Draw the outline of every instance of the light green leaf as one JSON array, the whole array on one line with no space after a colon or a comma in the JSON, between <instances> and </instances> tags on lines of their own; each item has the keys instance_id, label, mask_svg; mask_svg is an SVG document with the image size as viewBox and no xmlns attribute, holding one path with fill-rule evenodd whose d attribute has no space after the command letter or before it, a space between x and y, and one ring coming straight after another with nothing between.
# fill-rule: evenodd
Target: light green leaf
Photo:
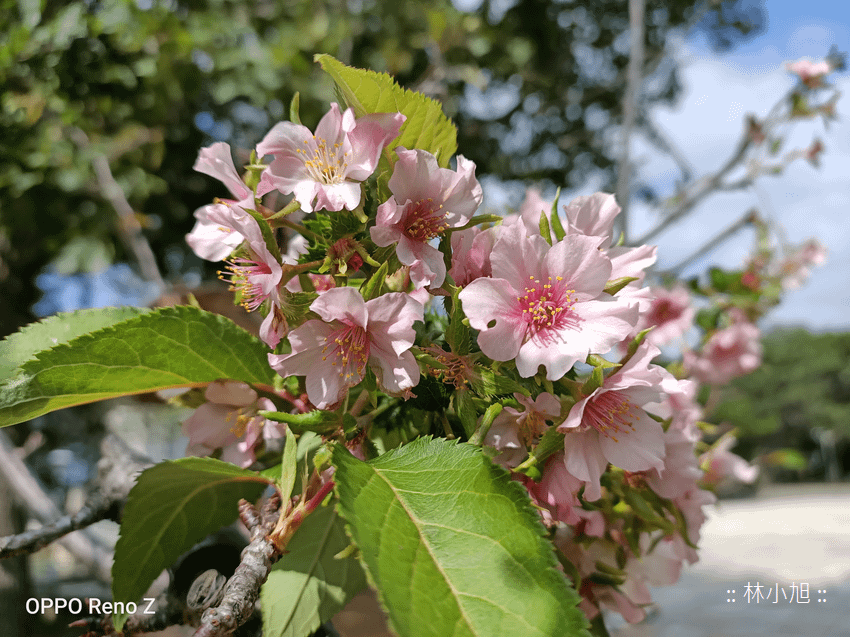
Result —
<instances>
[{"instance_id":1,"label":"light green leaf","mask_svg":"<svg viewBox=\"0 0 850 637\"><path fill-rule=\"evenodd\" d=\"M61 313L24 327L19 331L8 336L0 342L0 379L6 379L13 375L17 367L34 357L41 351L69 341L77 337L151 311L149 309L132 307L109 307L96 309L87 309L66 313Z\"/></svg>"},{"instance_id":2,"label":"light green leaf","mask_svg":"<svg viewBox=\"0 0 850 637\"><path fill-rule=\"evenodd\" d=\"M457 149L457 130L453 123L445 116L439 103L423 95L400 87L388 74L349 67L329 55L317 54L314 58L333 79L348 104L358 117L373 113L389 113L400 112L407 117L398 137L388 146L390 150L398 145L408 149L418 148L425 150L437 156L440 165L446 167L451 157Z\"/></svg>"},{"instance_id":3,"label":"light green leaf","mask_svg":"<svg viewBox=\"0 0 850 637\"><path fill-rule=\"evenodd\" d=\"M113 597L115 601L137 603L161 572L201 539L234 521L238 514L237 503L242 498L255 501L271 482L256 472L244 470L231 464L208 458L184 458L158 464L142 472L130 493L124 511L113 564ZM115 615L115 626L119 631L126 616Z\"/></svg>"},{"instance_id":4,"label":"light green leaf","mask_svg":"<svg viewBox=\"0 0 850 637\"><path fill-rule=\"evenodd\" d=\"M366 587L365 575L356 557L352 555L342 559L335 559L335 555L345 550L351 544L344 531L342 520L329 506L313 511L305 520L287 547L288 551L273 568L260 593L265 637L306 637L345 606L352 597Z\"/></svg>"},{"instance_id":5,"label":"light green leaf","mask_svg":"<svg viewBox=\"0 0 850 637\"><path fill-rule=\"evenodd\" d=\"M545 531L522 486L510 480L507 472L487 459L478 447L425 437L367 463L359 461L340 445L334 449L335 478L342 512L369 575L387 609L395 631L402 637L516 637L587 636L587 621L576 605L579 597L556 568L556 561L551 544L544 538Z\"/></svg>"},{"instance_id":6,"label":"light green leaf","mask_svg":"<svg viewBox=\"0 0 850 637\"><path fill-rule=\"evenodd\" d=\"M274 373L268 365L266 345L225 317L191 307L179 306L151 311L60 343L50 349L45 349L19 367L14 377L0 384L0 426L15 424L58 409L124 395L144 393L172 387L203 386L218 379L231 379L249 383L271 385ZM82 324L75 318L72 333L78 333Z\"/></svg>"}]
</instances>

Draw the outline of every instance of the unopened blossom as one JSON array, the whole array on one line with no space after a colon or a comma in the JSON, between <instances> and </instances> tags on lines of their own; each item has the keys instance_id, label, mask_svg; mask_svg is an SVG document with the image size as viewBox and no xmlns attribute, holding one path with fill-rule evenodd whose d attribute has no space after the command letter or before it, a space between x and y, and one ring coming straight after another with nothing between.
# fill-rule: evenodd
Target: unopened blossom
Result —
<instances>
[{"instance_id":1,"label":"unopened blossom","mask_svg":"<svg viewBox=\"0 0 850 637\"><path fill-rule=\"evenodd\" d=\"M665 454L664 433L662 426L642 409L643 404L660 401L663 394L660 383L669 372L649 362L659 353L659 349L644 341L630 360L621 368L606 378L601 386L575 404L565 420L557 429L565 433L565 466L572 475L586 482L585 499L592 501L601 498L600 478L609 463L631 472L644 471L651 469L663 470Z\"/></svg>"},{"instance_id":2,"label":"unopened blossom","mask_svg":"<svg viewBox=\"0 0 850 637\"><path fill-rule=\"evenodd\" d=\"M715 385L721 385L736 377L747 374L758 368L761 363L762 349L760 341L761 334L757 326L744 319L714 333L705 344L699 354L686 350L683 356L685 366L693 377L704 383Z\"/></svg>"},{"instance_id":3,"label":"unopened blossom","mask_svg":"<svg viewBox=\"0 0 850 637\"><path fill-rule=\"evenodd\" d=\"M751 464L741 457L730 451L737 441L735 437L730 435L726 435L699 457L699 463L705 470L703 481L704 485L715 486L727 478L748 484L752 483L757 479L759 472L759 467Z\"/></svg>"},{"instance_id":4,"label":"unopened blossom","mask_svg":"<svg viewBox=\"0 0 850 637\"><path fill-rule=\"evenodd\" d=\"M183 434L190 439L185 454L189 456L208 456L218 449L223 449L221 459L245 467L250 466L255 459L254 451L261 440L283 436L278 423L271 422L257 415L258 410L275 410L274 404L270 400L258 397L257 393L246 383L234 381L217 381L210 384L205 391L207 402L200 406L182 425Z\"/></svg>"},{"instance_id":5,"label":"unopened blossom","mask_svg":"<svg viewBox=\"0 0 850 637\"><path fill-rule=\"evenodd\" d=\"M589 531L588 535L601 536L604 532L604 520L601 516L591 515L585 523L586 514L595 514L600 512L583 511L577 494L583 485L582 481L569 474L564 465L564 454L559 452L547 459L541 480L535 481L529 478L523 480L533 502L539 506L542 519L547 526L554 526L558 521L575 526L583 522L582 531Z\"/></svg>"},{"instance_id":6,"label":"unopened blossom","mask_svg":"<svg viewBox=\"0 0 850 637\"><path fill-rule=\"evenodd\" d=\"M559 380L576 362L585 360L590 352L605 353L628 334L637 320L637 308L602 292L611 273L611 262L598 250L596 238L569 235L551 247L540 235L528 236L513 226L502 232L491 253L492 278L478 278L461 290L460 299L471 326L479 331L478 344L485 355L496 361L515 360L517 369L522 377L534 376L541 365L545 367L547 380Z\"/></svg>"},{"instance_id":7,"label":"unopened blossom","mask_svg":"<svg viewBox=\"0 0 850 637\"><path fill-rule=\"evenodd\" d=\"M793 62L789 62L785 64L786 69L790 72L798 76L801 82L810 88L816 88L822 86L824 76L831 72L832 68L829 62L825 60L814 62L808 58L804 58Z\"/></svg>"},{"instance_id":8,"label":"unopened blossom","mask_svg":"<svg viewBox=\"0 0 850 637\"><path fill-rule=\"evenodd\" d=\"M371 114L356 119L351 108L341 113L338 104L332 102L331 109L320 121L314 134L305 126L289 122L282 122L275 125L257 146L258 156L273 155L274 159L265 172L258 187L258 194L261 195L276 189L285 194L293 193L304 211L354 209L360 204L362 182L374 172L383 150L397 135L406 118L400 113Z\"/></svg>"},{"instance_id":9,"label":"unopened blossom","mask_svg":"<svg viewBox=\"0 0 850 637\"><path fill-rule=\"evenodd\" d=\"M521 411L511 407L505 407L494 420L483 443L502 452L492 460L507 468L515 467L523 461L528 454L528 447L540 437L548 427L545 421L557 418L560 414L560 403L556 397L547 392L543 392L535 399L514 392L514 398L525 408Z\"/></svg>"},{"instance_id":10,"label":"unopened blossom","mask_svg":"<svg viewBox=\"0 0 850 637\"><path fill-rule=\"evenodd\" d=\"M654 345L661 346L670 343L683 336L692 327L696 309L692 305L688 291L683 286L679 285L670 290L662 287L654 287L650 289L652 300L648 307L643 311L635 329L635 334L650 327L654 328L646 335L645 339Z\"/></svg>"},{"instance_id":11,"label":"unopened blossom","mask_svg":"<svg viewBox=\"0 0 850 637\"><path fill-rule=\"evenodd\" d=\"M227 187L234 199L219 199L225 205L235 204L241 208L254 208L253 192L240 178L233 163L229 145L223 142L218 142L201 150L193 168L197 171L219 179ZM208 217L212 205L207 205L195 210L196 223L193 229L186 237L187 242L198 256L208 261L220 261L226 257L241 244L244 238L231 228L220 225Z\"/></svg>"},{"instance_id":12,"label":"unopened blossom","mask_svg":"<svg viewBox=\"0 0 850 637\"><path fill-rule=\"evenodd\" d=\"M210 219L222 227L230 229L244 238L246 249L245 254L227 259L227 271L221 274L221 278L229 280L231 290L238 293L241 305L248 311L255 311L267 301L269 302L269 312L260 327L260 337L272 348L276 347L286 328L281 308L280 285L283 271L281 263L268 249L257 221L235 205L218 204L210 207L208 214Z\"/></svg>"},{"instance_id":13,"label":"unopened blossom","mask_svg":"<svg viewBox=\"0 0 850 637\"><path fill-rule=\"evenodd\" d=\"M457 171L441 168L432 154L424 150L397 148L398 160L388 184L393 196L378 207L375 226L370 229L372 240L380 247L396 244L396 252L401 263L410 266L410 275L415 287L439 287L444 282L446 271L442 253L428 242L442 235L445 230L459 227L467 223L483 200L483 191L474 174L475 164L461 156L457 156Z\"/></svg>"},{"instance_id":14,"label":"unopened blossom","mask_svg":"<svg viewBox=\"0 0 850 637\"><path fill-rule=\"evenodd\" d=\"M415 337L413 322L423 320L423 307L404 293L389 293L366 302L357 290L349 287L329 289L311 304L310 309L322 318L308 321L288 334L293 352L285 355L269 354L269 364L283 377L295 375L306 377L306 388L309 399L318 409L328 409L342 400L347 390L363 380L367 365L372 369L381 388L387 393L400 394L417 384L419 379L419 366L410 350Z\"/></svg>"}]
</instances>

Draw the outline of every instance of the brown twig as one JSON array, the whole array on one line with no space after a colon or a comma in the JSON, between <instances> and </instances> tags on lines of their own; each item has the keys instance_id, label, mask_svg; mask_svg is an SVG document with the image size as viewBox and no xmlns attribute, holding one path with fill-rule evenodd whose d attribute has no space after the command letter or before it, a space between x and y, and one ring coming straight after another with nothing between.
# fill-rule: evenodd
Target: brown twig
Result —
<instances>
[{"instance_id":1,"label":"brown twig","mask_svg":"<svg viewBox=\"0 0 850 637\"><path fill-rule=\"evenodd\" d=\"M233 634L238 627L247 621L254 611L262 584L266 581L273 565L281 556L281 551L267 537L275 527L279 518L280 498L276 495L268 499L260 511L245 500L240 501L239 507L241 519L251 532L251 542L242 553L241 563L225 586L222 601L217 607L206 610L201 619L201 624L193 637L225 637Z\"/></svg>"}]
</instances>

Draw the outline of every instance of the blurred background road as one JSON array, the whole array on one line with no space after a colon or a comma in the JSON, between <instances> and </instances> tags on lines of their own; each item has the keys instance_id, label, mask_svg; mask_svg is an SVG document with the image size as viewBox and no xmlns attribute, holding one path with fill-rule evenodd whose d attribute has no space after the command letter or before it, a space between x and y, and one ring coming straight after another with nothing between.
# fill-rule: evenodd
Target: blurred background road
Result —
<instances>
[{"instance_id":1,"label":"blurred background road","mask_svg":"<svg viewBox=\"0 0 850 637\"><path fill-rule=\"evenodd\" d=\"M626 626L620 617L608 617L611 637L850 637L850 618L847 611L850 600L850 484L800 484L763 487L756 498L721 501L718 507L709 510L709 520L703 528L699 563L684 571L677 586L653 589L653 597L657 606L642 625ZM768 602L747 602L743 594L748 582L774 591ZM782 591L790 598L792 584L809 584L809 604L791 603L783 598ZM780 596L778 603L774 603L778 584Z\"/></svg>"}]
</instances>

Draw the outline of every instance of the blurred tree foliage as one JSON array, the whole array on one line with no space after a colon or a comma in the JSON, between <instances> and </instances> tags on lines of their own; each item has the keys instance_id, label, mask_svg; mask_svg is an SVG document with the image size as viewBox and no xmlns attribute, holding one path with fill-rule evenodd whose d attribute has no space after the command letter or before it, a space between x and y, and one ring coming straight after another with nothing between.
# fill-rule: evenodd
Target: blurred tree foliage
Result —
<instances>
[{"instance_id":1,"label":"blurred tree foliage","mask_svg":"<svg viewBox=\"0 0 850 637\"><path fill-rule=\"evenodd\" d=\"M742 438L769 434L780 428L777 442L786 447L799 434L808 433L815 427L834 431L837 438L850 438L850 333L812 334L802 328L774 330L763 337L764 354L762 366L753 373L735 380L723 393L724 399L713 412L712 422L729 422L739 429Z\"/></svg>"},{"instance_id":2,"label":"blurred tree foliage","mask_svg":"<svg viewBox=\"0 0 850 637\"><path fill-rule=\"evenodd\" d=\"M591 172L601 170L603 184L612 184L615 150L609 133L619 121L628 52L627 3L620 0L540 0L457 2L458 10L447 0L382 2L375 0L0 0L0 273L0 336L33 319L29 311L39 294L33 280L49 262L58 274L96 271L113 262L130 260L117 232L118 218L91 166L96 155L106 155L117 182L136 211L166 277L176 280L190 271L207 277L213 269L186 250L182 236L193 226L192 210L226 193L220 184L191 170L200 147L220 139L237 148L249 148L284 114L295 90L301 92L302 120L312 127L333 97L331 85L312 61L313 53L328 52L351 64L392 73L404 85L438 96L459 126L461 151L477 163L479 175L490 173L506 179L545 179L568 186L581 185ZM645 104L675 99L679 86L667 44L674 31L703 30L714 48L725 49L765 24L764 10L751 0L647 0Z\"/></svg>"}]
</instances>

